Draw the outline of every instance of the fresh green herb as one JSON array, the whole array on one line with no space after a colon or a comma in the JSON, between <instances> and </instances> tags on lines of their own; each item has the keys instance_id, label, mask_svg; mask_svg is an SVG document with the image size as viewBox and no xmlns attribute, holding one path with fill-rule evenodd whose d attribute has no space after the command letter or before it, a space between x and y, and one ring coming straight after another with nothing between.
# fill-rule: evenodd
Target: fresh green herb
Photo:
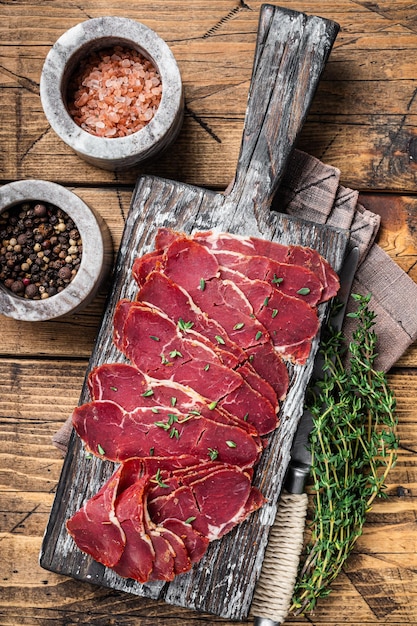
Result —
<instances>
[{"instance_id":1,"label":"fresh green herb","mask_svg":"<svg viewBox=\"0 0 417 626\"><path fill-rule=\"evenodd\" d=\"M162 353L161 358L161 363L164 365L169 364L169 361Z\"/></svg>"},{"instance_id":2,"label":"fresh green herb","mask_svg":"<svg viewBox=\"0 0 417 626\"><path fill-rule=\"evenodd\" d=\"M151 411L154 413L159 413L159 409L156 407L151 407Z\"/></svg>"},{"instance_id":3,"label":"fresh green herb","mask_svg":"<svg viewBox=\"0 0 417 626\"><path fill-rule=\"evenodd\" d=\"M209 458L213 461L217 459L218 455L218 450L213 448L208 448L208 454Z\"/></svg>"},{"instance_id":4,"label":"fresh green herb","mask_svg":"<svg viewBox=\"0 0 417 626\"><path fill-rule=\"evenodd\" d=\"M278 312L278 310L277 309L273 309L272 314L272 318L275 318L277 316Z\"/></svg>"},{"instance_id":5,"label":"fresh green herb","mask_svg":"<svg viewBox=\"0 0 417 626\"><path fill-rule=\"evenodd\" d=\"M182 354L177 350L171 350L169 354L170 358L182 357Z\"/></svg>"},{"instance_id":6,"label":"fresh green herb","mask_svg":"<svg viewBox=\"0 0 417 626\"><path fill-rule=\"evenodd\" d=\"M274 276L271 282L274 284L280 284L282 283L284 279L281 277L277 277L275 273Z\"/></svg>"},{"instance_id":7,"label":"fresh green herb","mask_svg":"<svg viewBox=\"0 0 417 626\"><path fill-rule=\"evenodd\" d=\"M101 455L104 455L105 453L104 449L103 448L99 443L97 446L98 453Z\"/></svg>"},{"instance_id":8,"label":"fresh green herb","mask_svg":"<svg viewBox=\"0 0 417 626\"><path fill-rule=\"evenodd\" d=\"M161 470L159 467L155 475L155 477L151 482L157 483L159 487L163 488L167 488L170 486L163 482L161 475Z\"/></svg>"},{"instance_id":9,"label":"fresh green herb","mask_svg":"<svg viewBox=\"0 0 417 626\"><path fill-rule=\"evenodd\" d=\"M195 516L191 516L185 520L186 525L187 524L190 524L197 519L196 518Z\"/></svg>"},{"instance_id":10,"label":"fresh green herb","mask_svg":"<svg viewBox=\"0 0 417 626\"><path fill-rule=\"evenodd\" d=\"M214 410L215 409L217 405L217 401L215 401L211 402L208 406L208 407L210 410Z\"/></svg>"},{"instance_id":11,"label":"fresh green herb","mask_svg":"<svg viewBox=\"0 0 417 626\"><path fill-rule=\"evenodd\" d=\"M160 340L160 338L156 336L152 335L150 335L150 338L155 341L159 342Z\"/></svg>"},{"instance_id":12,"label":"fresh green herb","mask_svg":"<svg viewBox=\"0 0 417 626\"><path fill-rule=\"evenodd\" d=\"M266 297L264 300L263 305L264 307L268 306L269 302L269 297Z\"/></svg>"},{"instance_id":13,"label":"fresh green herb","mask_svg":"<svg viewBox=\"0 0 417 626\"><path fill-rule=\"evenodd\" d=\"M171 425L175 422L178 422L178 418L179 419L177 414L169 413L168 416L168 424Z\"/></svg>"},{"instance_id":14,"label":"fresh green herb","mask_svg":"<svg viewBox=\"0 0 417 626\"><path fill-rule=\"evenodd\" d=\"M154 425L158 427L164 429L162 430L168 431L171 425L166 422L158 421L159 422L154 422Z\"/></svg>"},{"instance_id":15,"label":"fresh green herb","mask_svg":"<svg viewBox=\"0 0 417 626\"><path fill-rule=\"evenodd\" d=\"M171 397L171 398L170 402L172 407L176 407L175 406L177 402L177 398L175 397Z\"/></svg>"},{"instance_id":16,"label":"fresh green herb","mask_svg":"<svg viewBox=\"0 0 417 626\"><path fill-rule=\"evenodd\" d=\"M204 368L204 371L208 371L210 367L210 364L206 364Z\"/></svg>"},{"instance_id":17,"label":"fresh green herb","mask_svg":"<svg viewBox=\"0 0 417 626\"><path fill-rule=\"evenodd\" d=\"M151 456L151 458L154 454L154 447L151 447L149 452L149 456Z\"/></svg>"},{"instance_id":18,"label":"fresh green herb","mask_svg":"<svg viewBox=\"0 0 417 626\"><path fill-rule=\"evenodd\" d=\"M206 285L204 278L201 278L200 280L199 287L200 285L200 290L203 291L204 291L205 287L205 283Z\"/></svg>"},{"instance_id":19,"label":"fresh green herb","mask_svg":"<svg viewBox=\"0 0 417 626\"><path fill-rule=\"evenodd\" d=\"M118 388L114 386L112 386L111 385L110 390L116 392L118 391Z\"/></svg>"},{"instance_id":20,"label":"fresh green herb","mask_svg":"<svg viewBox=\"0 0 417 626\"><path fill-rule=\"evenodd\" d=\"M194 324L192 321L185 322L182 318L179 318L178 323L177 322L178 328L182 331L186 331L192 328Z\"/></svg>"},{"instance_id":21,"label":"fresh green herb","mask_svg":"<svg viewBox=\"0 0 417 626\"><path fill-rule=\"evenodd\" d=\"M248 359L250 363L252 363L254 359L254 355L252 354L251 354Z\"/></svg>"},{"instance_id":22,"label":"fresh green herb","mask_svg":"<svg viewBox=\"0 0 417 626\"><path fill-rule=\"evenodd\" d=\"M215 338L218 343L222 345L225 345L225 342L223 338L219 335L215 335Z\"/></svg>"},{"instance_id":23,"label":"fresh green herb","mask_svg":"<svg viewBox=\"0 0 417 626\"><path fill-rule=\"evenodd\" d=\"M303 287L305 288L300 288L297 292L297 294L302 295L308 295L310 293L310 289L307 287Z\"/></svg>"},{"instance_id":24,"label":"fresh green herb","mask_svg":"<svg viewBox=\"0 0 417 626\"><path fill-rule=\"evenodd\" d=\"M233 328L233 330L239 330L243 328L245 324L242 322L235 324Z\"/></svg>"},{"instance_id":25,"label":"fresh green herb","mask_svg":"<svg viewBox=\"0 0 417 626\"><path fill-rule=\"evenodd\" d=\"M226 443L228 447L232 448L236 448L237 446L237 445L234 441L228 440L227 439Z\"/></svg>"},{"instance_id":26,"label":"fresh green herb","mask_svg":"<svg viewBox=\"0 0 417 626\"><path fill-rule=\"evenodd\" d=\"M255 340L259 340L262 336L262 332L260 331L259 331L256 333Z\"/></svg>"},{"instance_id":27,"label":"fresh green herb","mask_svg":"<svg viewBox=\"0 0 417 626\"><path fill-rule=\"evenodd\" d=\"M170 432L170 438L174 438L179 439L180 435L178 430L174 427L173 426Z\"/></svg>"},{"instance_id":28,"label":"fresh green herb","mask_svg":"<svg viewBox=\"0 0 417 626\"><path fill-rule=\"evenodd\" d=\"M189 413L190 415L195 416L199 416L202 414L197 410L190 410Z\"/></svg>"},{"instance_id":29,"label":"fresh green herb","mask_svg":"<svg viewBox=\"0 0 417 626\"><path fill-rule=\"evenodd\" d=\"M246 413L243 418L244 421L248 421L247 420L249 416L249 413Z\"/></svg>"},{"instance_id":30,"label":"fresh green herb","mask_svg":"<svg viewBox=\"0 0 417 626\"><path fill-rule=\"evenodd\" d=\"M85 459L90 460L93 458L92 454L89 452L85 451Z\"/></svg>"},{"instance_id":31,"label":"fresh green herb","mask_svg":"<svg viewBox=\"0 0 417 626\"><path fill-rule=\"evenodd\" d=\"M143 393L142 396L143 397L149 397L154 395L154 391L151 389L149 389Z\"/></svg>"},{"instance_id":32,"label":"fresh green herb","mask_svg":"<svg viewBox=\"0 0 417 626\"><path fill-rule=\"evenodd\" d=\"M367 514L376 498L385 496L385 481L390 470L395 463L398 441L396 432L395 399L389 388L385 374L375 369L377 335L373 330L375 315L369 308L370 296L352 295L357 304L357 311L348 315L356 320L356 327L348 344L342 334L329 330L322 344L325 379L311 387L306 402L313 415L313 428L310 439L312 456L312 485L313 511L311 523L311 535L296 583L291 610L295 615L312 611L318 599L331 593L330 584L338 575L363 529Z\"/></svg>"}]
</instances>

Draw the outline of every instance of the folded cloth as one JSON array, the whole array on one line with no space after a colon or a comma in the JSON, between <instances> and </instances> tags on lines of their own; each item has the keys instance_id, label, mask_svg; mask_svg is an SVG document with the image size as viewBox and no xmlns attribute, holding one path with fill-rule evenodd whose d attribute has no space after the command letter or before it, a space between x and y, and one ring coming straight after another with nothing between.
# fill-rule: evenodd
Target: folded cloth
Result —
<instances>
[{"instance_id":1,"label":"folded cloth","mask_svg":"<svg viewBox=\"0 0 417 626\"><path fill-rule=\"evenodd\" d=\"M313 222L344 228L350 231L349 247L359 247L360 261L351 292L363 295L371 294L370 308L376 313L375 331L378 339L375 367L382 371L388 371L417 338L417 316L413 303L417 302L417 285L375 242L380 223L380 217L370 212L358 202L358 192L346 188L339 184L340 172L336 168L324 164L317 159L305 153L295 150L290 159L273 207L275 209ZM351 336L355 323L347 316L343 330L347 339ZM355 311L355 304L352 298L348 305L348 312Z\"/></svg>"},{"instance_id":2,"label":"folded cloth","mask_svg":"<svg viewBox=\"0 0 417 626\"><path fill-rule=\"evenodd\" d=\"M378 355L374 366L383 371L388 371L405 351L417 338L417 315L411 303L417 302L417 286L375 242L380 223L380 217L370 212L358 202L358 192L344 187L340 183L340 171L303 152L295 150L290 158L278 193L271 208L309 221L345 229L350 231L350 247L358 246L360 253L360 264L355 277L352 292L363 295L372 294L370 305L376 314L375 331L378 337ZM65 453L72 429L71 419L68 419L61 429L53 436L53 444ZM347 317L343 330L346 337L350 338L355 324ZM352 298L348 308L348 312L356 309Z\"/></svg>"}]
</instances>

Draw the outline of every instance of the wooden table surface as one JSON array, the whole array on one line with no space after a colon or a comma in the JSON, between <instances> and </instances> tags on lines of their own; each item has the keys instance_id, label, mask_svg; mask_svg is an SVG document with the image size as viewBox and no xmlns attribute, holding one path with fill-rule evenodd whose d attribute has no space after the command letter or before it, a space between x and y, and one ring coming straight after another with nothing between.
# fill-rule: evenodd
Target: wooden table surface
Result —
<instances>
[{"instance_id":1,"label":"wooden table surface","mask_svg":"<svg viewBox=\"0 0 417 626\"><path fill-rule=\"evenodd\" d=\"M136 177L145 172L210 188L223 190L233 177L238 156L261 2L232 0L186 1L138 0L132 3L100 0L6 0L0 3L0 160L1 184L20 179L35 178L52 180L70 188L106 219L117 250ZM76 405L105 302L107 284L90 307L75 316L40 324L18 322L0 315L0 624L9 626L91 624L98 626L174 626L221 625L227 620L81 583L41 569L37 559L63 460L51 443L52 435ZM417 6L409 0L385 0L379 3L362 0L281 1L279 5L336 20L342 27L297 146L341 170L342 184L361 191L361 204L383 217L378 242L403 270L417 282L417 97ZM39 98L40 71L49 48L66 29L86 19L111 14L136 19L156 30L170 45L180 67L185 88L186 110L184 125L176 143L160 157L123 173L105 172L85 163L60 141L46 121ZM288 618L288 623L322 625L417 624L417 345L411 346L389 373L389 381L397 399L400 444L399 459L388 480L388 499L377 503L370 512L363 533L328 599L320 601L313 616Z\"/></svg>"}]
</instances>

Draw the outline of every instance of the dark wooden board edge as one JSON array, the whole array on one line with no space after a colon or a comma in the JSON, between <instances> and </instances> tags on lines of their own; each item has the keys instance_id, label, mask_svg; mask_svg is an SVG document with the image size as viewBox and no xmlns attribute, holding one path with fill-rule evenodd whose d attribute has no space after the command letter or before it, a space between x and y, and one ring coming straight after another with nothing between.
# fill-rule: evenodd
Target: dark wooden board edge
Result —
<instances>
[{"instance_id":1,"label":"dark wooden board edge","mask_svg":"<svg viewBox=\"0 0 417 626\"><path fill-rule=\"evenodd\" d=\"M209 612L232 619L244 619L248 614L254 589L259 575L270 528L274 520L278 499L289 458L291 444L301 413L305 389L311 374L313 357L318 345L316 341L306 367L291 367L291 390L281 408L281 425L269 440L268 454L263 455L254 477L254 484L258 485L268 499L268 503L248 520L217 542L213 542L203 560L188 573L177 577L171 584L155 583L141 585L130 580L123 579L79 551L65 530L65 521L90 497L97 491L114 470L114 464L96 459L87 460L80 440L73 436L68 450L41 550L40 565L46 569L76 578L149 598L163 598L167 603ZM125 360L112 344L112 318L117 303L122 297L134 298L137 289L129 273L135 257L152 249L155 233L159 226L170 226L185 232L192 232L195 228L206 230L216 225L215 214L222 226L222 206L228 199L221 194L151 177L142 177L138 182L132 201L117 259L112 290L88 369L105 362ZM270 217L263 225L265 239L314 247L336 268L340 268L347 243L347 232L325 227L270 211ZM80 403L88 401L88 390L84 382ZM211 212L214 205L218 212Z\"/></svg>"}]
</instances>

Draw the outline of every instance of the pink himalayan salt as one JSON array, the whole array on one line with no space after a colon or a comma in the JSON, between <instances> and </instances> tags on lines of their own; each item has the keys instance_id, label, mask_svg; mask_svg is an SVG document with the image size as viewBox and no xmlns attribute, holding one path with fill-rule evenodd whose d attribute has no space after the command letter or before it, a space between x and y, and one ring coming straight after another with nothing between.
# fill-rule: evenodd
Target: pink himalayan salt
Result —
<instances>
[{"instance_id":1,"label":"pink himalayan salt","mask_svg":"<svg viewBox=\"0 0 417 626\"><path fill-rule=\"evenodd\" d=\"M72 77L69 90L68 106L70 114L78 125L89 133L97 136L110 138L127 136L140 130L153 118L160 103L162 92L162 86L159 73L152 63L135 50L117 46L111 49L100 50L91 54L88 58L81 62L79 71Z\"/></svg>"}]
</instances>

